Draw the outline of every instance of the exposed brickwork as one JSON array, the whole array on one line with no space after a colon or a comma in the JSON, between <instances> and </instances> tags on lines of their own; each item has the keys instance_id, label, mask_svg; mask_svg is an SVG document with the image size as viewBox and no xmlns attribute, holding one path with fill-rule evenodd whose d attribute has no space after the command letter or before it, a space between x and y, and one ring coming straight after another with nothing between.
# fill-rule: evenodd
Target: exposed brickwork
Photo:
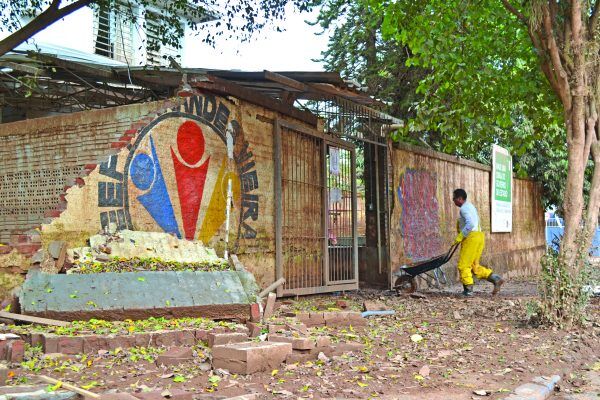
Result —
<instances>
[{"instance_id":1,"label":"exposed brickwork","mask_svg":"<svg viewBox=\"0 0 600 400\"><path fill-rule=\"evenodd\" d=\"M139 129L151 121L157 110L170 106L168 102L158 102L123 107L89 111L58 116L20 121L0 125L0 158L2 166L0 176L0 243L13 243L10 239L12 233L38 227L42 224L60 216L67 206L66 193L73 186L81 187L85 182L84 178L97 168L99 164L129 144L134 138ZM24 254L30 255L37 250L33 243L19 243L15 248Z\"/></svg>"}]
</instances>

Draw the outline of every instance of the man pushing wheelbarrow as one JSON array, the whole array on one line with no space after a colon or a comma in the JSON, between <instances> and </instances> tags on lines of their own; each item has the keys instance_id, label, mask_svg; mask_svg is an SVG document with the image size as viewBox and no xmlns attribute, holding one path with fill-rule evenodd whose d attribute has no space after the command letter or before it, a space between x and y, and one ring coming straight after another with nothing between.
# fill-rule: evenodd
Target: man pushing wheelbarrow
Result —
<instances>
[{"instance_id":1,"label":"man pushing wheelbarrow","mask_svg":"<svg viewBox=\"0 0 600 400\"><path fill-rule=\"evenodd\" d=\"M464 291L461 293L465 296L473 296L473 274L479 279L484 279L495 285L491 295L496 295L499 291L504 281L498 274L494 273L491 269L481 265L479 262L485 245L485 236L481 229L479 218L476 208L472 203L467 201L467 194L465 190L461 189L456 189L453 193L453 201L456 206L460 208L460 214L457 222L458 234L455 240L455 245L460 243L461 247L457 266Z\"/></svg>"},{"instance_id":2,"label":"man pushing wheelbarrow","mask_svg":"<svg viewBox=\"0 0 600 400\"><path fill-rule=\"evenodd\" d=\"M461 209L457 225L458 234L453 245L447 253L425 261L402 267L394 274L397 278L394 285L397 292L411 293L417 290L417 276L424 274L433 279L439 284L441 275L445 284L445 276L439 268L449 261L460 245L460 251L459 260L457 265L463 288L462 295L467 296L473 296L473 275L479 279L484 279L495 285L491 295L496 295L505 281L490 269L479 264L485 243L485 236L481 229L478 213L473 204L467 201L467 193L462 189L456 189L453 193L453 203ZM434 271L431 277L430 271Z\"/></svg>"}]
</instances>

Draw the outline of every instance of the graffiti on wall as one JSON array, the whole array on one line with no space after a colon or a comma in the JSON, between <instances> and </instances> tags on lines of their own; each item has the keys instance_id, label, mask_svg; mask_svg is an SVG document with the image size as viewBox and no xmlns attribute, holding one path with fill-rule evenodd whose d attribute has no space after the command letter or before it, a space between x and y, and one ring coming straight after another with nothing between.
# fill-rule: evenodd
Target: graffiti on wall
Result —
<instances>
[{"instance_id":1,"label":"graffiti on wall","mask_svg":"<svg viewBox=\"0 0 600 400\"><path fill-rule=\"evenodd\" d=\"M213 95L189 97L179 109L169 110L152 121L139 132L134 143L129 145L127 155L120 160L118 154L101 164L99 172L105 178L98 183L98 205L101 209L100 220L103 229L113 223L120 229L159 230L190 240L201 240L206 244L221 230L225 222L228 188L231 181L233 204L233 218L232 231L237 233L238 238L251 239L257 237L252 222L258 220L259 208L257 191L259 186L255 162L239 123L231 117L231 109Z\"/></svg>"},{"instance_id":2,"label":"graffiti on wall","mask_svg":"<svg viewBox=\"0 0 600 400\"><path fill-rule=\"evenodd\" d=\"M403 239L404 253L406 257L414 261L421 261L439 255L442 249L442 243L439 224L439 208L437 198L437 174L424 170L407 169L401 174L397 194L401 208L400 219L400 231Z\"/></svg>"}]
</instances>

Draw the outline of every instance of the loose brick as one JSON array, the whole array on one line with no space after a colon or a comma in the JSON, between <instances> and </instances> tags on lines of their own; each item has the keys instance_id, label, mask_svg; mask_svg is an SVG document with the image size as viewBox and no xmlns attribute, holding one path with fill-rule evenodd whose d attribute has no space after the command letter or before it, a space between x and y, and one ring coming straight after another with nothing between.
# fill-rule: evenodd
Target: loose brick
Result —
<instances>
[{"instance_id":1,"label":"loose brick","mask_svg":"<svg viewBox=\"0 0 600 400\"><path fill-rule=\"evenodd\" d=\"M241 333L208 333L208 346L211 347L219 345L223 345L231 343L239 343L244 342L248 340L248 335Z\"/></svg>"},{"instance_id":2,"label":"loose brick","mask_svg":"<svg viewBox=\"0 0 600 400\"><path fill-rule=\"evenodd\" d=\"M109 350L114 350L118 348L127 349L135 346L136 340L135 335L118 335L120 336L108 337L106 338L107 348Z\"/></svg>"},{"instance_id":3,"label":"loose brick","mask_svg":"<svg viewBox=\"0 0 600 400\"><path fill-rule=\"evenodd\" d=\"M314 354L312 353L314 352L308 352L294 351L286 357L286 364L303 363L316 359L318 353Z\"/></svg>"},{"instance_id":4,"label":"loose brick","mask_svg":"<svg viewBox=\"0 0 600 400\"><path fill-rule=\"evenodd\" d=\"M324 347L331 346L332 343L330 338L326 336L320 336L315 339L316 348L317 347Z\"/></svg>"},{"instance_id":5,"label":"loose brick","mask_svg":"<svg viewBox=\"0 0 600 400\"><path fill-rule=\"evenodd\" d=\"M44 353L58 353L58 346L59 336L52 335L46 334L43 338L43 349Z\"/></svg>"},{"instance_id":6,"label":"loose brick","mask_svg":"<svg viewBox=\"0 0 600 400\"><path fill-rule=\"evenodd\" d=\"M30 336L30 343L32 347L39 346L43 349L44 335L41 333L32 333Z\"/></svg>"},{"instance_id":7,"label":"loose brick","mask_svg":"<svg viewBox=\"0 0 600 400\"><path fill-rule=\"evenodd\" d=\"M100 350L108 350L108 343L105 337L98 335L92 335L83 337L83 353L96 353Z\"/></svg>"},{"instance_id":8,"label":"loose brick","mask_svg":"<svg viewBox=\"0 0 600 400\"><path fill-rule=\"evenodd\" d=\"M179 331L176 331L177 341L176 339L176 344L182 346L191 346L195 345L197 340L195 334L196 333L192 330L183 330Z\"/></svg>"},{"instance_id":9,"label":"loose brick","mask_svg":"<svg viewBox=\"0 0 600 400\"><path fill-rule=\"evenodd\" d=\"M134 340L135 346L140 347L147 347L153 345L153 334L151 333L136 333L134 336Z\"/></svg>"},{"instance_id":10,"label":"loose brick","mask_svg":"<svg viewBox=\"0 0 600 400\"><path fill-rule=\"evenodd\" d=\"M249 374L261 371L270 371L285 361L288 355L292 353L292 346L290 343L270 342L244 342L234 344L220 345L213 347L213 353L212 358L213 368L221 368L226 369L233 373L244 374Z\"/></svg>"},{"instance_id":11,"label":"loose brick","mask_svg":"<svg viewBox=\"0 0 600 400\"><path fill-rule=\"evenodd\" d=\"M309 323L304 323L309 327L320 326L325 325L325 321L324 316L322 312L310 312L309 315Z\"/></svg>"},{"instance_id":12,"label":"loose brick","mask_svg":"<svg viewBox=\"0 0 600 400\"><path fill-rule=\"evenodd\" d=\"M178 332L174 331L162 331L154 334L154 339L153 341L156 346L161 346L170 347L176 345L178 341Z\"/></svg>"},{"instance_id":13,"label":"loose brick","mask_svg":"<svg viewBox=\"0 0 600 400\"><path fill-rule=\"evenodd\" d=\"M310 350L315 348L315 343L312 339L305 337L291 337L280 335L276 335L270 334L268 340L274 342L278 342L291 343L294 350Z\"/></svg>"},{"instance_id":14,"label":"loose brick","mask_svg":"<svg viewBox=\"0 0 600 400\"><path fill-rule=\"evenodd\" d=\"M255 322L259 322L261 318L260 310L260 306L258 303L254 303L250 305L250 321Z\"/></svg>"},{"instance_id":15,"label":"loose brick","mask_svg":"<svg viewBox=\"0 0 600 400\"><path fill-rule=\"evenodd\" d=\"M196 340L200 341L207 342L208 340L209 331L205 329L197 329L194 331Z\"/></svg>"},{"instance_id":16,"label":"loose brick","mask_svg":"<svg viewBox=\"0 0 600 400\"><path fill-rule=\"evenodd\" d=\"M261 326L258 324L257 323L248 321L246 324L247 327L249 331L249 336L253 338L258 337L261 333Z\"/></svg>"},{"instance_id":17,"label":"loose brick","mask_svg":"<svg viewBox=\"0 0 600 400\"><path fill-rule=\"evenodd\" d=\"M18 339L8 341L7 346L7 361L14 363L19 363L23 361L24 353L25 341Z\"/></svg>"},{"instance_id":18,"label":"loose brick","mask_svg":"<svg viewBox=\"0 0 600 400\"><path fill-rule=\"evenodd\" d=\"M388 307L384 304L378 301L366 300L363 303L364 312L365 311L375 311L388 310Z\"/></svg>"},{"instance_id":19,"label":"loose brick","mask_svg":"<svg viewBox=\"0 0 600 400\"><path fill-rule=\"evenodd\" d=\"M193 359L193 353L191 348L187 347L174 347L158 356L156 362L157 365L163 365L167 366L176 365Z\"/></svg>"},{"instance_id":20,"label":"loose brick","mask_svg":"<svg viewBox=\"0 0 600 400\"><path fill-rule=\"evenodd\" d=\"M59 337L58 340L57 350L53 353L73 354L71 355L83 353L83 337Z\"/></svg>"}]
</instances>

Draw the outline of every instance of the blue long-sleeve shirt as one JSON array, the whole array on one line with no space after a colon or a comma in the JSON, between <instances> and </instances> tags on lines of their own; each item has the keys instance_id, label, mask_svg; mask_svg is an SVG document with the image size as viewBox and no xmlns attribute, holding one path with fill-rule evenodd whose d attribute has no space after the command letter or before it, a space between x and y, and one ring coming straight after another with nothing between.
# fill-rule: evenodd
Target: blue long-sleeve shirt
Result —
<instances>
[{"instance_id":1,"label":"blue long-sleeve shirt","mask_svg":"<svg viewBox=\"0 0 600 400\"><path fill-rule=\"evenodd\" d=\"M469 233L473 231L481 231L478 213L474 205L467 201L460 207L459 223L459 227L460 231L463 235L466 238Z\"/></svg>"}]
</instances>

